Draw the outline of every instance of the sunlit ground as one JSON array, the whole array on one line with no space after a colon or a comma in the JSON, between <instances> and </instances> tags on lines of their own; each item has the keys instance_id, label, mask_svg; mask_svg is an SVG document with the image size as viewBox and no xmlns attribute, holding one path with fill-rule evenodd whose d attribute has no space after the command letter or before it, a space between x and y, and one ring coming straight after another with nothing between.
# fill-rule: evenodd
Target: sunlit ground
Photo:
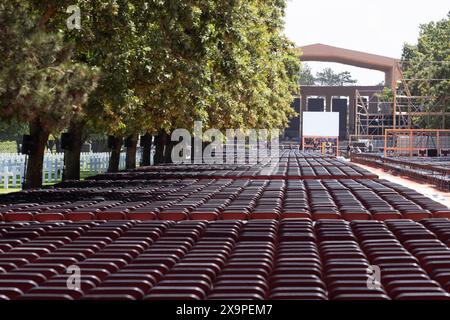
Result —
<instances>
[{"instance_id":1,"label":"sunlit ground","mask_svg":"<svg viewBox=\"0 0 450 320\"><path fill-rule=\"evenodd\" d=\"M12 179L11 177L9 183L11 187L7 189L4 188L4 184L2 183L0 186L0 194L5 194L14 192L21 191L21 187L19 188L13 188L12 185ZM83 180L91 176L96 175L96 173L91 173L88 171L81 171L80 174L80 180ZM44 186L50 186L56 184L54 183L44 183ZM57 183L61 182L59 178Z\"/></svg>"}]
</instances>

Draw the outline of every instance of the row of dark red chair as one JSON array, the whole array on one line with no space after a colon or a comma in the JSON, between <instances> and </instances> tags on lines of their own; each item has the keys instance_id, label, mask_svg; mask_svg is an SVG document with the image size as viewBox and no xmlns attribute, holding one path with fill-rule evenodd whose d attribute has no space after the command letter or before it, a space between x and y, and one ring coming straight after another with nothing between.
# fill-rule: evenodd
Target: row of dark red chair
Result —
<instances>
[{"instance_id":1,"label":"row of dark red chair","mask_svg":"<svg viewBox=\"0 0 450 320\"><path fill-rule=\"evenodd\" d=\"M421 181L431 184L444 191L450 191L450 157L425 158L423 157L398 157L388 158L377 155L367 154L354 154L352 157L352 162L358 163L374 167L380 168L387 171Z\"/></svg>"},{"instance_id":2,"label":"row of dark red chair","mask_svg":"<svg viewBox=\"0 0 450 320\"><path fill-rule=\"evenodd\" d=\"M411 220L363 221L324 220L314 223L309 219L289 219L281 221L270 220L252 221L182 221L177 223L168 221L120 221L0 223L0 299L43 299L136 300L187 299L191 300L214 299L251 299L376 300L397 299L401 300L450 299L450 251L445 235L450 226L450 219L428 219L419 223ZM80 277L71 272L78 268ZM379 273L371 273L379 267Z\"/></svg>"},{"instance_id":3,"label":"row of dark red chair","mask_svg":"<svg viewBox=\"0 0 450 320\"><path fill-rule=\"evenodd\" d=\"M105 187L99 184L92 188L89 183L80 182L78 187L58 187L41 190L21 192L0 197L0 221L41 221L70 220L74 221L95 220L191 220L243 220L296 218L362 220L380 220L404 218L418 220L433 217L437 218L450 217L450 208L422 195L418 192L384 180L363 179L359 180L344 179L338 180L276 180L184 179L182 180L161 180L127 184L124 180L121 188ZM117 198L118 193L123 198Z\"/></svg>"},{"instance_id":4,"label":"row of dark red chair","mask_svg":"<svg viewBox=\"0 0 450 320\"><path fill-rule=\"evenodd\" d=\"M434 234L430 232L417 223L407 220L390 220L384 224L375 221L365 222L353 222L353 229L359 240L371 264L379 266L381 273L381 282L387 293L394 299L402 300L411 299L419 300L438 299L443 299L448 300L449 296L447 292L434 278L429 268L418 259L417 254L411 247L422 242L425 238L434 239ZM433 248L423 250L424 255L429 255L433 261ZM445 255L450 254L450 250L441 242L440 247ZM439 241L431 240L437 245ZM415 230L421 230L418 234Z\"/></svg>"},{"instance_id":5,"label":"row of dark red chair","mask_svg":"<svg viewBox=\"0 0 450 320\"><path fill-rule=\"evenodd\" d=\"M119 173L109 173L97 176L89 179L130 180L173 178L214 178L251 179L331 179L350 178L354 179L369 178L377 178L377 176L367 170L346 161L332 157L321 157L317 154L310 158L307 153L292 151L281 151L279 156L272 155L253 163L246 159L241 162L217 164L171 164L142 167L132 171Z\"/></svg>"}]
</instances>

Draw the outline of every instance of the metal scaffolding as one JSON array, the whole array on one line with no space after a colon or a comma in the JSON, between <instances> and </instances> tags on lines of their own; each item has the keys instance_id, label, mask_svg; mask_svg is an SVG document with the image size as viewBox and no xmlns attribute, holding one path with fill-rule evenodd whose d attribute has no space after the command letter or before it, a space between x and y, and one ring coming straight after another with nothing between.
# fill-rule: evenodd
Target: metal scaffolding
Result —
<instances>
[{"instance_id":1,"label":"metal scaffolding","mask_svg":"<svg viewBox=\"0 0 450 320\"><path fill-rule=\"evenodd\" d=\"M434 152L434 157L441 156L450 156L450 130L440 129L389 129L385 131L384 146L384 156L396 157L401 156L411 157L416 156L428 156L430 151Z\"/></svg>"},{"instance_id":2,"label":"metal scaffolding","mask_svg":"<svg viewBox=\"0 0 450 320\"><path fill-rule=\"evenodd\" d=\"M437 129L444 129L448 128L450 121L450 111L447 106L450 98L448 95L439 99L432 96L412 96L410 89L409 82L414 81L445 80L443 79L404 79L400 61L397 66L398 72L400 76L396 87L393 91L393 100L389 102L380 101L376 94L370 99L365 98L368 94L356 90L355 97L356 101L355 120L355 135L381 135L385 134L386 129L417 129L433 127Z\"/></svg>"}]
</instances>

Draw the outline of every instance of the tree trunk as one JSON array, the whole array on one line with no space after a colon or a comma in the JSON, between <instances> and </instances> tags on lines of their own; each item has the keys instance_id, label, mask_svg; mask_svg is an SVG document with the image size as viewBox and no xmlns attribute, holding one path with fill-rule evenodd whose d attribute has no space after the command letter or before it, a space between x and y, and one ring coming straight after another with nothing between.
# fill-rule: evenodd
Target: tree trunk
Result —
<instances>
[{"instance_id":1,"label":"tree trunk","mask_svg":"<svg viewBox=\"0 0 450 320\"><path fill-rule=\"evenodd\" d=\"M42 125L38 118L30 123L31 145L26 174L26 181L24 187L24 189L40 188L42 185L43 163L46 143L49 137L50 132L42 127Z\"/></svg>"},{"instance_id":2,"label":"tree trunk","mask_svg":"<svg viewBox=\"0 0 450 320\"><path fill-rule=\"evenodd\" d=\"M48 21L55 15L58 9L58 7L54 5L49 5L48 4L47 9L44 15L39 22L38 25L39 28L43 28Z\"/></svg>"},{"instance_id":3,"label":"tree trunk","mask_svg":"<svg viewBox=\"0 0 450 320\"><path fill-rule=\"evenodd\" d=\"M154 164L160 164L164 162L164 149L168 139L167 140L167 135L164 130L160 130L160 131L155 140L155 149Z\"/></svg>"},{"instance_id":4,"label":"tree trunk","mask_svg":"<svg viewBox=\"0 0 450 320\"><path fill-rule=\"evenodd\" d=\"M141 165L144 166L150 166L151 164L151 157L152 139L152 135L148 133L145 134L145 135L141 137L142 141L142 161Z\"/></svg>"},{"instance_id":5,"label":"tree trunk","mask_svg":"<svg viewBox=\"0 0 450 320\"><path fill-rule=\"evenodd\" d=\"M83 132L84 127L84 123L80 122L71 122L68 132L70 137L69 142L69 149L64 151L65 153L64 161L65 167L63 181L72 180L80 180L80 156L81 150L84 140Z\"/></svg>"},{"instance_id":6,"label":"tree trunk","mask_svg":"<svg viewBox=\"0 0 450 320\"><path fill-rule=\"evenodd\" d=\"M122 138L117 138L117 140L112 150L111 151L108 169L108 172L118 172L119 170L120 157L120 153L123 142Z\"/></svg>"},{"instance_id":7,"label":"tree trunk","mask_svg":"<svg viewBox=\"0 0 450 320\"><path fill-rule=\"evenodd\" d=\"M134 134L128 137L128 144L126 150L126 168L127 170L131 170L136 168L136 155L137 149L138 135Z\"/></svg>"},{"instance_id":8,"label":"tree trunk","mask_svg":"<svg viewBox=\"0 0 450 320\"><path fill-rule=\"evenodd\" d=\"M193 137L191 137L191 163L194 163L195 159L195 138Z\"/></svg>"}]
</instances>

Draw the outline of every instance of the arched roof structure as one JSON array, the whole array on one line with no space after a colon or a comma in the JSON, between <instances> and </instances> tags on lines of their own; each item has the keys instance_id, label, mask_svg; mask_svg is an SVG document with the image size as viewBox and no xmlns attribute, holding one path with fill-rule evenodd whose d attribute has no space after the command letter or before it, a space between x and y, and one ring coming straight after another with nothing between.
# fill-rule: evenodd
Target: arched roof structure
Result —
<instances>
[{"instance_id":1,"label":"arched roof structure","mask_svg":"<svg viewBox=\"0 0 450 320\"><path fill-rule=\"evenodd\" d=\"M303 61L310 61L333 62L369 69L381 71L385 73L385 85L394 88L397 80L401 79L401 73L397 59L384 56L336 47L322 44L313 44L297 48L297 49L301 55L300 59Z\"/></svg>"}]
</instances>

